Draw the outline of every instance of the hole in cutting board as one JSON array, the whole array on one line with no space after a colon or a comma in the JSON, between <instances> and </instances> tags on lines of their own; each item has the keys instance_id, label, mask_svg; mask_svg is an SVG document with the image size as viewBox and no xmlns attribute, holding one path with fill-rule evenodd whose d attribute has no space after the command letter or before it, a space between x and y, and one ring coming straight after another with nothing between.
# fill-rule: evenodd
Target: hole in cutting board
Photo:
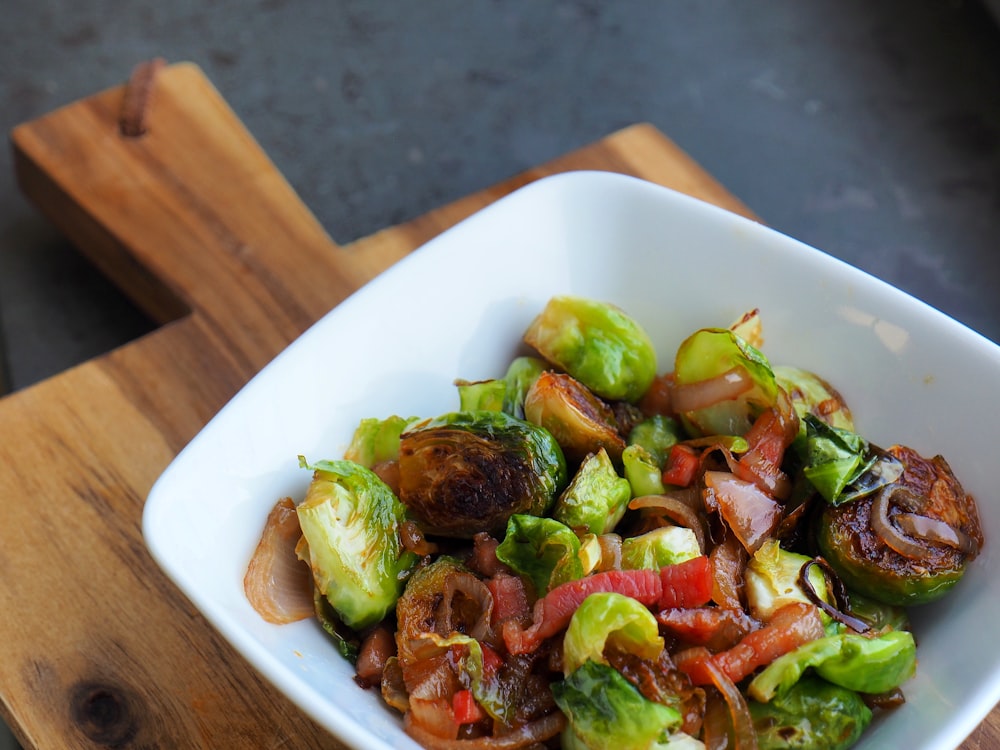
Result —
<instances>
[{"instance_id":1,"label":"hole in cutting board","mask_svg":"<svg viewBox=\"0 0 1000 750\"><path fill-rule=\"evenodd\" d=\"M4 251L0 260L0 320L3 326L2 344L6 371L0 379L0 390L18 390L107 352L155 330L159 324L124 295L109 279L42 217L21 219L3 229ZM180 317L185 311L178 306L171 317ZM165 300L170 294L165 290L161 294Z\"/></svg>"}]
</instances>

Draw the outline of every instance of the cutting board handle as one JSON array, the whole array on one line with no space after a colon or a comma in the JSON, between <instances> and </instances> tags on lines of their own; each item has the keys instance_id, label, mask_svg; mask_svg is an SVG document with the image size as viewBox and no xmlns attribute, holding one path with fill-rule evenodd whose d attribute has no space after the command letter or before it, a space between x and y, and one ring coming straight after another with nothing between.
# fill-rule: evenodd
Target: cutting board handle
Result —
<instances>
[{"instance_id":1,"label":"cutting board handle","mask_svg":"<svg viewBox=\"0 0 1000 750\"><path fill-rule=\"evenodd\" d=\"M154 62L137 70L130 82L64 107L11 131L15 168L22 192L152 319L162 324L193 313L216 321L230 339L248 338L248 349L276 352L358 285L356 279L345 278L334 259L339 249L199 68L188 62L163 67ZM317 274L329 281L317 285ZM125 133L130 122L136 132Z\"/></svg>"}]
</instances>

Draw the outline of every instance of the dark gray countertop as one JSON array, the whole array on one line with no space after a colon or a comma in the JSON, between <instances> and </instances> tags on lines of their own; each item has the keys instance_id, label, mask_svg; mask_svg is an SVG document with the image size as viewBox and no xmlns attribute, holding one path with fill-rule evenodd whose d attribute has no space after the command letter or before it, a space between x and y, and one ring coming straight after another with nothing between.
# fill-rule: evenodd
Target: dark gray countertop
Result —
<instances>
[{"instance_id":1,"label":"dark gray countertop","mask_svg":"<svg viewBox=\"0 0 1000 750\"><path fill-rule=\"evenodd\" d=\"M260 0L147 2L35 0L8 4L0 30L0 116L6 129L125 80L135 63L157 56L199 64L335 239L341 243L422 213L641 120L655 124L775 228L844 259L920 297L998 342L1000 336L1000 34L991 16L974 2L897 0L655 1L424 0L414 3ZM17 191L7 148L0 157L0 325L8 388L19 389L138 336L153 326L79 256Z\"/></svg>"}]
</instances>

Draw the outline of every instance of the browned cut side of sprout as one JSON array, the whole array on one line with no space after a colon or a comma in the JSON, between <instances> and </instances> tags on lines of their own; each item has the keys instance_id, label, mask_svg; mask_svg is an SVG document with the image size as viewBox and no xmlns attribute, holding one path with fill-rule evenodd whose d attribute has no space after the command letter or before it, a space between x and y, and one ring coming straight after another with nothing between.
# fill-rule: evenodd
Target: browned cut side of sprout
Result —
<instances>
[{"instance_id":1,"label":"browned cut side of sprout","mask_svg":"<svg viewBox=\"0 0 1000 750\"><path fill-rule=\"evenodd\" d=\"M568 462L579 462L589 454L599 452L603 447L614 462L619 462L626 443L620 434L613 410L578 381L566 374L546 371L538 377L525 396L524 411L527 420L548 430L561 446Z\"/></svg>"},{"instance_id":2,"label":"browned cut side of sprout","mask_svg":"<svg viewBox=\"0 0 1000 750\"><path fill-rule=\"evenodd\" d=\"M311 571L309 567L297 558L295 550L302 535L293 501L289 498L283 498L277 502L268 515L260 540L251 559L244 577L244 592L251 605L268 623L285 624L312 617L314 613Z\"/></svg>"}]
</instances>

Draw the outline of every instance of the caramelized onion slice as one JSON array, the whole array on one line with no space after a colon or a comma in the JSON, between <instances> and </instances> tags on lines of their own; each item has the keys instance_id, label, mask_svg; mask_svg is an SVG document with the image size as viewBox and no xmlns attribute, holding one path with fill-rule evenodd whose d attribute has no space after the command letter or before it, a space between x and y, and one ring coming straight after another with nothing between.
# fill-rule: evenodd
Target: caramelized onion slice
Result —
<instances>
[{"instance_id":1,"label":"caramelized onion slice","mask_svg":"<svg viewBox=\"0 0 1000 750\"><path fill-rule=\"evenodd\" d=\"M686 412L699 410L720 402L735 399L753 388L753 382L747 370L741 366L737 366L715 377L687 384L673 384L670 389L670 405L675 412Z\"/></svg>"},{"instance_id":2,"label":"caramelized onion slice","mask_svg":"<svg viewBox=\"0 0 1000 750\"><path fill-rule=\"evenodd\" d=\"M911 537L948 546L974 557L978 552L978 544L971 537L960 530L943 521L926 516L908 512L897 514L892 520L904 533Z\"/></svg>"},{"instance_id":3,"label":"caramelized onion slice","mask_svg":"<svg viewBox=\"0 0 1000 750\"><path fill-rule=\"evenodd\" d=\"M277 502L268 515L260 540L250 561L244 577L244 592L249 602L263 619L273 624L285 624L305 619L314 615L314 607L311 572L308 566L298 559L295 552L296 546L302 536L294 503L290 498L283 498Z\"/></svg>"},{"instance_id":4,"label":"caramelized onion slice","mask_svg":"<svg viewBox=\"0 0 1000 750\"><path fill-rule=\"evenodd\" d=\"M689 529L695 534L699 547L703 554L706 552L706 532L704 524L700 516L686 503L680 499L669 494L639 496L630 502L628 508L633 509L651 508L660 510L667 517L676 523Z\"/></svg>"},{"instance_id":5,"label":"caramelized onion slice","mask_svg":"<svg viewBox=\"0 0 1000 750\"><path fill-rule=\"evenodd\" d=\"M566 727L566 717L560 712L555 712L537 720L528 723L508 733L493 737L481 737L473 739L456 739L440 737L428 731L413 720L411 710L404 718L404 729L414 739L429 750L516 750L538 746L559 734Z\"/></svg>"}]
</instances>

